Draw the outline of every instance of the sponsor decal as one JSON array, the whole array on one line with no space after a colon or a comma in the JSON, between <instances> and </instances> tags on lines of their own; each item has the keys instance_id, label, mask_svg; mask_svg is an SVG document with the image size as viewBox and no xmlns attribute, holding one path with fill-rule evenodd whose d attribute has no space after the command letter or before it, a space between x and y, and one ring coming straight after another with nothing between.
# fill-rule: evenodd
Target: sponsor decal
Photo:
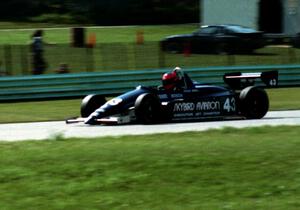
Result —
<instances>
[{"instance_id":1,"label":"sponsor decal","mask_svg":"<svg viewBox=\"0 0 300 210\"><path fill-rule=\"evenodd\" d=\"M194 111L195 109L195 104L191 102L190 103L186 102L178 102L180 103L175 103L174 106L173 111L176 112L183 112Z\"/></svg>"},{"instance_id":2,"label":"sponsor decal","mask_svg":"<svg viewBox=\"0 0 300 210\"><path fill-rule=\"evenodd\" d=\"M176 94L171 94L171 98L183 98L183 94L179 93L174 93Z\"/></svg>"},{"instance_id":3,"label":"sponsor decal","mask_svg":"<svg viewBox=\"0 0 300 210\"><path fill-rule=\"evenodd\" d=\"M205 112L204 111L203 116L213 116L220 115L220 112L216 111L214 112Z\"/></svg>"},{"instance_id":4,"label":"sponsor decal","mask_svg":"<svg viewBox=\"0 0 300 210\"><path fill-rule=\"evenodd\" d=\"M193 117L194 116L193 113L178 113L174 114L174 117L176 118L181 117L179 118L184 117Z\"/></svg>"},{"instance_id":5,"label":"sponsor decal","mask_svg":"<svg viewBox=\"0 0 300 210\"><path fill-rule=\"evenodd\" d=\"M197 103L189 102L178 102L174 104L173 112L185 112L202 111L219 111L220 109L220 102L218 101L203 101L201 102L195 102Z\"/></svg>"},{"instance_id":6,"label":"sponsor decal","mask_svg":"<svg viewBox=\"0 0 300 210\"><path fill-rule=\"evenodd\" d=\"M178 120L179 119L197 119L201 118L214 117L218 116L231 114L235 112L236 112L236 101L234 97L226 97L219 100L213 100L215 99L205 101L191 102L178 101L174 103L173 108L173 115L174 119Z\"/></svg>"},{"instance_id":7,"label":"sponsor decal","mask_svg":"<svg viewBox=\"0 0 300 210\"><path fill-rule=\"evenodd\" d=\"M168 98L167 94L160 94L159 97L161 99L167 99Z\"/></svg>"},{"instance_id":8,"label":"sponsor decal","mask_svg":"<svg viewBox=\"0 0 300 210\"><path fill-rule=\"evenodd\" d=\"M218 101L210 101L206 102L198 102L196 108L197 111L207 111L220 110L220 102Z\"/></svg>"},{"instance_id":9,"label":"sponsor decal","mask_svg":"<svg viewBox=\"0 0 300 210\"><path fill-rule=\"evenodd\" d=\"M119 104L123 101L121 98L116 98L112 99L106 103L112 106L115 106Z\"/></svg>"}]
</instances>

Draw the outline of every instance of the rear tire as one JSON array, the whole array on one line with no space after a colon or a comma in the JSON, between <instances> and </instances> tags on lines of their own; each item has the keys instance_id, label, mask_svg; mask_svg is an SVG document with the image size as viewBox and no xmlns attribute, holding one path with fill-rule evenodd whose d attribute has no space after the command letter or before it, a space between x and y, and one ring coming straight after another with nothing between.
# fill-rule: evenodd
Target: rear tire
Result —
<instances>
[{"instance_id":1,"label":"rear tire","mask_svg":"<svg viewBox=\"0 0 300 210\"><path fill-rule=\"evenodd\" d=\"M106 103L106 98L100 95L92 94L87 96L82 100L81 107L81 116L83 117L87 117L97 109L101 106Z\"/></svg>"},{"instance_id":2,"label":"rear tire","mask_svg":"<svg viewBox=\"0 0 300 210\"><path fill-rule=\"evenodd\" d=\"M248 119L260 119L265 116L269 108L269 101L266 91L258 87L250 86L241 91L239 98L240 98L240 106L241 114L247 118Z\"/></svg>"},{"instance_id":3,"label":"rear tire","mask_svg":"<svg viewBox=\"0 0 300 210\"><path fill-rule=\"evenodd\" d=\"M141 95L136 99L135 104L135 112L136 118L139 123L148 124L158 123L160 121L161 109L161 105L159 99L156 95L150 93L146 93Z\"/></svg>"}]
</instances>

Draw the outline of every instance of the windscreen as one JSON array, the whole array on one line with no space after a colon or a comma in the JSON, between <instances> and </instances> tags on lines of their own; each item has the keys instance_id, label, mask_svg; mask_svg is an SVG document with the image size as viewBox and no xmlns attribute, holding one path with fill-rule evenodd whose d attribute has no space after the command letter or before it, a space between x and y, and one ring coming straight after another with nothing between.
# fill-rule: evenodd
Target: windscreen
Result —
<instances>
[{"instance_id":1,"label":"windscreen","mask_svg":"<svg viewBox=\"0 0 300 210\"><path fill-rule=\"evenodd\" d=\"M256 32L256 30L250 28L239 26L228 26L227 28L232 31L239 33L249 33Z\"/></svg>"}]
</instances>

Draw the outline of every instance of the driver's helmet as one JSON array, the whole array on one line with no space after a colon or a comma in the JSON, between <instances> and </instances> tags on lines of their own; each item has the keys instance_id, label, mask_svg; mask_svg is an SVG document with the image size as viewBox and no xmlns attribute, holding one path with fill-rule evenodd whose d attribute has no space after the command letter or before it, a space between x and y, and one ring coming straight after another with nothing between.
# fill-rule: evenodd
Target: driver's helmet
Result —
<instances>
[{"instance_id":1,"label":"driver's helmet","mask_svg":"<svg viewBox=\"0 0 300 210\"><path fill-rule=\"evenodd\" d=\"M182 78L181 73L181 69L180 67L176 67L174 70L168 73L165 73L162 77L162 83L165 90L174 90L175 88L180 86Z\"/></svg>"}]
</instances>

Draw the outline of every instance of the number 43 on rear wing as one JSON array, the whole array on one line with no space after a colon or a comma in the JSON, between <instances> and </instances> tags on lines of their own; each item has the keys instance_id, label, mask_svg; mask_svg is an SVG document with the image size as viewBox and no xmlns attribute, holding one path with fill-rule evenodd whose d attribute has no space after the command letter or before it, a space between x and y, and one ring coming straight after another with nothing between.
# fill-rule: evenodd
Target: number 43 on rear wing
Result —
<instances>
[{"instance_id":1,"label":"number 43 on rear wing","mask_svg":"<svg viewBox=\"0 0 300 210\"><path fill-rule=\"evenodd\" d=\"M275 71L269 71L253 73L242 73L240 72L226 73L223 77L224 82L230 87L234 89L242 89L249 86L254 86L256 82L257 84L258 82L257 86L272 87L276 87L278 84L278 71L274 70Z\"/></svg>"}]
</instances>

